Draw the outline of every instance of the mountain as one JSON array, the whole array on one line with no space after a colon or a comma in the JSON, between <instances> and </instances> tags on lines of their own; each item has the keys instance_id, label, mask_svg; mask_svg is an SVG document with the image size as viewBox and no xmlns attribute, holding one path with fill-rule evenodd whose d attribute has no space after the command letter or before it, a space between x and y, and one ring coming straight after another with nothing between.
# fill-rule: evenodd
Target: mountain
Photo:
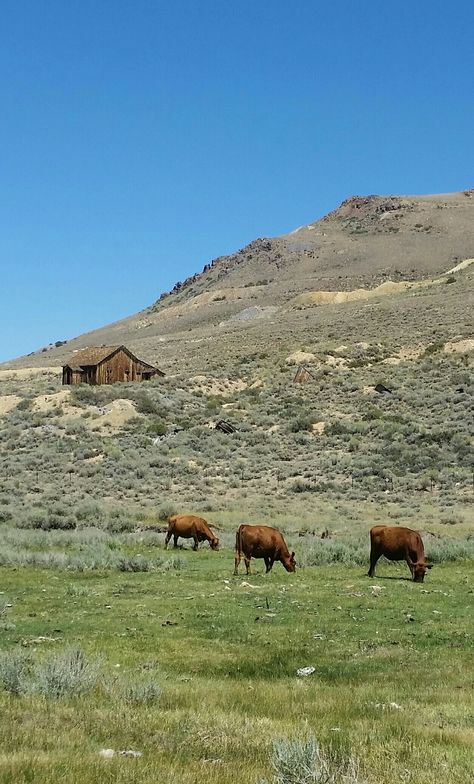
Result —
<instances>
[{"instance_id":1,"label":"mountain","mask_svg":"<svg viewBox=\"0 0 474 784\"><path fill-rule=\"evenodd\" d=\"M249 346L267 345L269 340L286 340L287 333L295 333L303 340L307 340L310 325L326 339L338 323L342 338L357 324L359 340L373 340L370 324L383 329L396 342L402 317L404 326L412 320L414 333L421 337L418 327L437 321L434 312L428 320L422 315L427 307L447 311L437 322L449 338L452 330L461 331L471 310L473 268L469 263L474 257L474 189L459 193L425 196L357 196L347 199L336 209L321 219L279 237L257 239L234 254L213 260L199 273L176 285L144 311L76 338L63 345L54 345L9 363L4 367L60 365L79 349L89 345L123 344L169 373L187 367L199 370L201 352L196 352L196 341L224 346L232 354L245 354ZM371 315L369 325L366 318L368 311Z\"/></svg>"}]
</instances>

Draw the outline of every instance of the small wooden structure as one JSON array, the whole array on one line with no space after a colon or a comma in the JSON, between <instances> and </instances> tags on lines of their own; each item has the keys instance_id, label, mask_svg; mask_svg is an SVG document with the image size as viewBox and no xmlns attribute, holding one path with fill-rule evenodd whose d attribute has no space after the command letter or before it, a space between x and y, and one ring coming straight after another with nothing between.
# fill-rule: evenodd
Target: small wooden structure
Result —
<instances>
[{"instance_id":1,"label":"small wooden structure","mask_svg":"<svg viewBox=\"0 0 474 784\"><path fill-rule=\"evenodd\" d=\"M215 429L218 430L227 434L231 434L237 432L236 428L230 423L224 420L220 420L215 424Z\"/></svg>"},{"instance_id":2,"label":"small wooden structure","mask_svg":"<svg viewBox=\"0 0 474 784\"><path fill-rule=\"evenodd\" d=\"M306 383L310 378L314 378L313 374L309 370L303 366L299 366L293 379L293 383Z\"/></svg>"},{"instance_id":3,"label":"small wooden structure","mask_svg":"<svg viewBox=\"0 0 474 784\"><path fill-rule=\"evenodd\" d=\"M63 368L62 385L71 385L83 383L94 384L110 384L118 382L141 381L148 380L154 376L165 376L162 371L138 358L124 346L96 346L83 349L78 351Z\"/></svg>"}]
</instances>

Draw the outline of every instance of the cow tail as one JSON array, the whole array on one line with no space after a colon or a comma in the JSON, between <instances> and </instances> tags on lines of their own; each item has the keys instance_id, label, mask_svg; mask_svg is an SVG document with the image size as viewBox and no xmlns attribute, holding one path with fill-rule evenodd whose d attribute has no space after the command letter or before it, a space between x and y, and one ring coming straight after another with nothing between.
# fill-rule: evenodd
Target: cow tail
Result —
<instances>
[{"instance_id":1,"label":"cow tail","mask_svg":"<svg viewBox=\"0 0 474 784\"><path fill-rule=\"evenodd\" d=\"M240 556L242 553L242 526L239 526L238 530L236 533L236 538L235 547L236 551Z\"/></svg>"}]
</instances>

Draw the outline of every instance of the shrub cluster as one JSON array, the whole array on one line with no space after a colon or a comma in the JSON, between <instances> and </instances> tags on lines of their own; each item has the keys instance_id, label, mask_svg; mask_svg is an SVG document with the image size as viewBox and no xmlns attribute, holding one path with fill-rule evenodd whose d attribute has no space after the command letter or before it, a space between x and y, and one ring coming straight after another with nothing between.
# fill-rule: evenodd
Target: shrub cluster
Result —
<instances>
[{"instance_id":1,"label":"shrub cluster","mask_svg":"<svg viewBox=\"0 0 474 784\"><path fill-rule=\"evenodd\" d=\"M0 653L0 687L14 696L39 694L49 699L55 699L78 696L95 691L100 691L115 698L137 704L152 703L161 697L161 688L154 680L141 677L137 680L123 675L120 680L105 673L102 660L88 656L82 649L71 647L40 659L21 649Z\"/></svg>"},{"instance_id":2,"label":"shrub cluster","mask_svg":"<svg viewBox=\"0 0 474 784\"><path fill-rule=\"evenodd\" d=\"M339 757L323 751L314 736L303 739L277 739L273 741L271 760L273 775L270 781L266 779L260 781L260 784L363 784L358 763L352 756Z\"/></svg>"}]
</instances>

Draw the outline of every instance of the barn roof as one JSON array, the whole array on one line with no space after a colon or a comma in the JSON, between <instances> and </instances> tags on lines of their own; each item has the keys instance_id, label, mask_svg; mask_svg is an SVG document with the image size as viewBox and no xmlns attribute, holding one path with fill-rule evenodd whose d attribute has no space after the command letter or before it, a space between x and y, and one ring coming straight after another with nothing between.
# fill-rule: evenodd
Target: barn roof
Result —
<instances>
[{"instance_id":1,"label":"barn roof","mask_svg":"<svg viewBox=\"0 0 474 784\"><path fill-rule=\"evenodd\" d=\"M94 366L99 364L123 346L93 346L77 351L66 364L73 369L88 366Z\"/></svg>"},{"instance_id":2,"label":"barn roof","mask_svg":"<svg viewBox=\"0 0 474 784\"><path fill-rule=\"evenodd\" d=\"M65 365L73 370L79 370L87 366L96 366L114 354L120 349L124 351L130 356L142 365L155 371L159 374L164 375L163 373L153 366L137 357L128 349L123 345L118 345L114 346L94 346L85 348L76 352Z\"/></svg>"}]
</instances>

